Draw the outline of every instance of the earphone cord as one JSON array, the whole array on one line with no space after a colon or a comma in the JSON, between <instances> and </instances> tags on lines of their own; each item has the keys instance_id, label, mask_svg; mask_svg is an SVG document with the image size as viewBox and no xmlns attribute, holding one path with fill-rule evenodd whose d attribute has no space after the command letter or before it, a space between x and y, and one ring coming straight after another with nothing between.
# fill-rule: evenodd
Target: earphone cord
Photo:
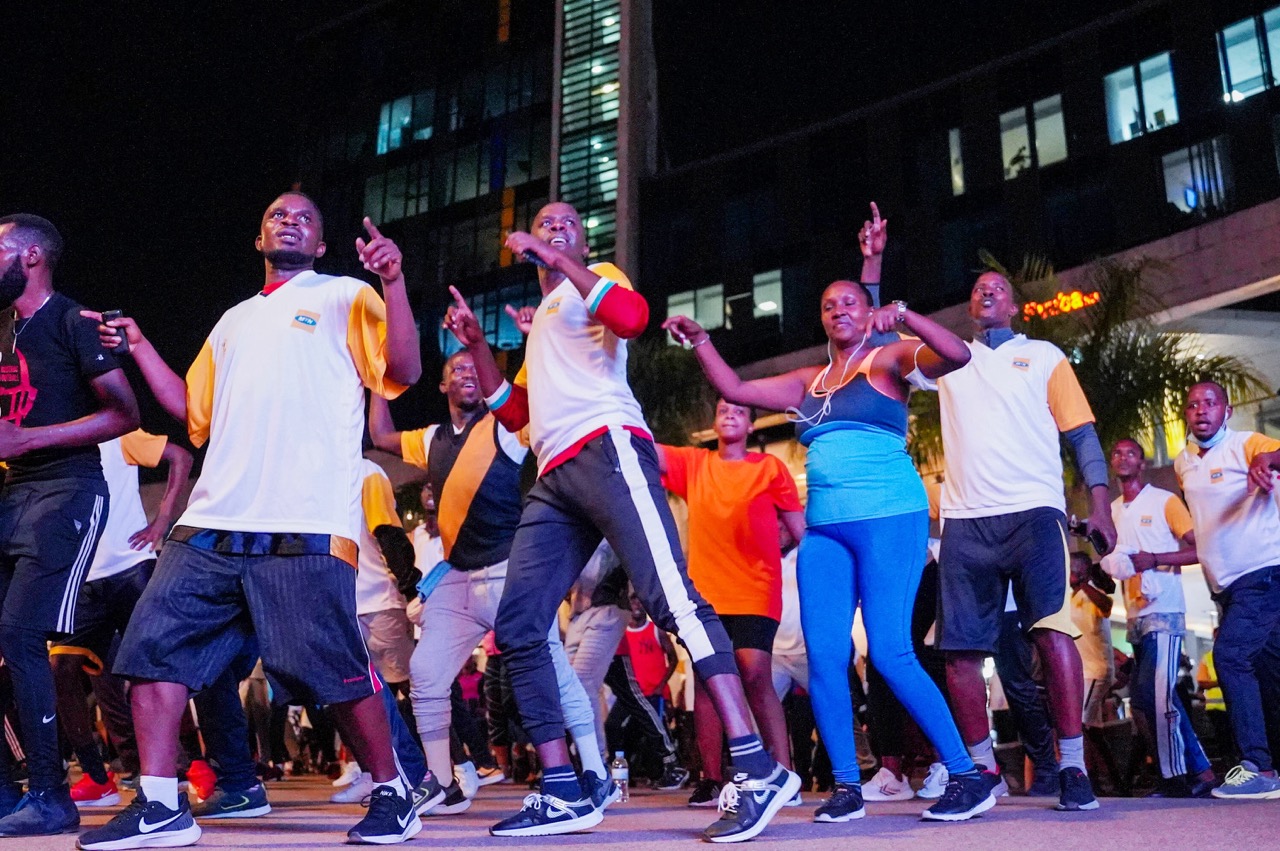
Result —
<instances>
[{"instance_id":1,"label":"earphone cord","mask_svg":"<svg viewBox=\"0 0 1280 851\"><path fill-rule=\"evenodd\" d=\"M846 378L848 366L853 362L853 356L847 358L838 383L835 387L829 388L824 384L833 363L833 353L831 342L828 341L829 362L815 378L808 391L813 397L824 399L820 409L811 417L806 416L796 407L787 407L785 414L789 422L796 423L802 422L812 426L817 426L830 414L833 394L847 383ZM853 351L857 352L869 337L869 328Z\"/></svg>"}]
</instances>

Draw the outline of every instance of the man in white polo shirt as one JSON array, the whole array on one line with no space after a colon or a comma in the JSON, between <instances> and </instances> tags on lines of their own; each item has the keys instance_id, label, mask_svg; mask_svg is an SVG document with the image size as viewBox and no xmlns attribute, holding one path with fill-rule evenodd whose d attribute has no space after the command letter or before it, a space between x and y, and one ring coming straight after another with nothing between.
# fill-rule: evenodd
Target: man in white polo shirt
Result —
<instances>
[{"instance_id":1,"label":"man in white polo shirt","mask_svg":"<svg viewBox=\"0 0 1280 851\"><path fill-rule=\"evenodd\" d=\"M1022 625L1037 647L1045 671L1049 702L1061 749L1059 810L1090 810L1098 807L1084 768L1081 717L1083 693L1081 660L1073 641L1079 634L1071 620L1069 566L1060 435L1071 442L1081 477L1090 490L1092 509L1087 523L1113 545L1116 534L1110 517L1105 458L1093 427L1094 417L1067 358L1055 345L1012 332L1011 322L1021 311L1009 281L997 272L980 274L971 293L969 311L977 329L968 365L938 380L946 471L940 506L944 524L940 556L939 647L947 654L948 686L958 724L976 764L995 770L981 665L996 650L1007 587L1011 582Z\"/></svg>"},{"instance_id":2,"label":"man in white polo shirt","mask_svg":"<svg viewBox=\"0 0 1280 851\"><path fill-rule=\"evenodd\" d=\"M1134 649L1135 673L1130 688L1133 708L1145 716L1151 746L1157 752L1163 782L1155 793L1164 797L1207 797L1216 779L1175 688L1185 629L1185 601L1181 577L1182 567L1198 562L1193 525L1188 509L1177 495L1145 482L1145 452L1135 440L1126 437L1117 442L1111 451L1110 466L1120 485L1122 494L1112 502L1112 514L1117 530L1117 551L1103 558L1101 567L1123 584L1128 626L1128 640Z\"/></svg>"},{"instance_id":3,"label":"man in white polo shirt","mask_svg":"<svg viewBox=\"0 0 1280 851\"><path fill-rule=\"evenodd\" d=\"M1216 382L1200 382L1189 389L1185 411L1189 434L1187 447L1175 460L1175 469L1194 523L1198 555L1223 613L1213 654L1230 721L1242 759L1213 793L1214 797L1246 799L1280 799L1280 784L1268 745L1263 706L1264 683L1280 687L1280 513L1275 486L1275 472L1280 469L1280 442L1257 433L1233 431L1225 425L1232 411L1226 391Z\"/></svg>"}]
</instances>

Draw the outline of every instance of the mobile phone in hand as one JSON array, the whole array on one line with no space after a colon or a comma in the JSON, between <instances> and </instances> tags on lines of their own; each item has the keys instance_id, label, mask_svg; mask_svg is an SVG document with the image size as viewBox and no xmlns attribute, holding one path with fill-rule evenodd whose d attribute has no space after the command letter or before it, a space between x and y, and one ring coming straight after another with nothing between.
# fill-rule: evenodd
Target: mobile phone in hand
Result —
<instances>
[{"instance_id":1,"label":"mobile phone in hand","mask_svg":"<svg viewBox=\"0 0 1280 851\"><path fill-rule=\"evenodd\" d=\"M523 258L529 262L540 268L548 268L547 264L531 249L528 249L522 252Z\"/></svg>"},{"instance_id":2,"label":"mobile phone in hand","mask_svg":"<svg viewBox=\"0 0 1280 851\"><path fill-rule=\"evenodd\" d=\"M109 351L113 353L119 355L127 354L130 350L129 343L126 335L124 329L116 329L120 332L121 339L120 343ZM118 309L103 312L102 316L104 324L123 318L123 311Z\"/></svg>"}]
</instances>

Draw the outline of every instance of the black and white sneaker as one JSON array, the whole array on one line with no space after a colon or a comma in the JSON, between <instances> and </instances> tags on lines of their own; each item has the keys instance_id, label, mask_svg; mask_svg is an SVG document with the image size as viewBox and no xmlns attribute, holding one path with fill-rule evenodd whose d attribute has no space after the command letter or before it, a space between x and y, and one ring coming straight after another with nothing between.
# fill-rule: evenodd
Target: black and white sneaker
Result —
<instances>
[{"instance_id":1,"label":"black and white sneaker","mask_svg":"<svg viewBox=\"0 0 1280 851\"><path fill-rule=\"evenodd\" d=\"M191 806L192 817L211 819L244 819L257 817L271 813L271 808L262 783L258 783L249 789L241 792L228 792L217 786L209 797Z\"/></svg>"},{"instance_id":2,"label":"black and white sneaker","mask_svg":"<svg viewBox=\"0 0 1280 851\"><path fill-rule=\"evenodd\" d=\"M459 784L455 781L441 791L442 796L438 802L427 809L423 814L427 816L438 816L459 814L464 812L470 808L472 801L464 795Z\"/></svg>"},{"instance_id":3,"label":"black and white sneaker","mask_svg":"<svg viewBox=\"0 0 1280 851\"><path fill-rule=\"evenodd\" d=\"M160 802L148 802L140 791L132 803L102 827L82 834L75 846L82 851L116 851L123 849L188 846L196 843L203 832L192 816L186 794L178 794L178 809L172 811Z\"/></svg>"},{"instance_id":4,"label":"black and white sneaker","mask_svg":"<svg viewBox=\"0 0 1280 851\"><path fill-rule=\"evenodd\" d=\"M704 777L696 783L688 801L688 807L701 808L716 806L722 789L722 784L715 780Z\"/></svg>"},{"instance_id":5,"label":"black and white sneaker","mask_svg":"<svg viewBox=\"0 0 1280 851\"><path fill-rule=\"evenodd\" d=\"M583 790L595 806L602 811L606 809L621 798L621 789L616 782L610 778L602 779L590 771L584 771L581 780Z\"/></svg>"},{"instance_id":6,"label":"black and white sneaker","mask_svg":"<svg viewBox=\"0 0 1280 851\"><path fill-rule=\"evenodd\" d=\"M1082 811L1095 810L1099 808L1099 804L1093 792L1090 780L1086 774L1078 768L1074 767L1063 768L1059 773L1060 793L1060 801L1054 808L1059 811Z\"/></svg>"},{"instance_id":7,"label":"black and white sneaker","mask_svg":"<svg viewBox=\"0 0 1280 851\"><path fill-rule=\"evenodd\" d=\"M690 774L688 770L678 765L667 765L664 770L662 777L657 780L654 788L660 791L673 791L681 789L688 781Z\"/></svg>"},{"instance_id":8,"label":"black and white sneaker","mask_svg":"<svg viewBox=\"0 0 1280 851\"><path fill-rule=\"evenodd\" d=\"M370 797L368 814L347 833L350 843L363 844L396 844L416 836L423 827L410 798L401 796L390 785L380 785L375 787Z\"/></svg>"},{"instance_id":9,"label":"black and white sneaker","mask_svg":"<svg viewBox=\"0 0 1280 851\"><path fill-rule=\"evenodd\" d=\"M534 793L524 797L522 809L516 814L490 827L490 834L494 836L510 837L555 835L585 830L598 824L603 820L604 811L587 798L570 802L542 793Z\"/></svg>"},{"instance_id":10,"label":"black and white sneaker","mask_svg":"<svg viewBox=\"0 0 1280 851\"><path fill-rule=\"evenodd\" d=\"M865 811L861 788L859 784L836 783L830 797L815 811L814 821L822 823L839 823L864 818Z\"/></svg>"},{"instance_id":11,"label":"black and white sneaker","mask_svg":"<svg viewBox=\"0 0 1280 851\"><path fill-rule=\"evenodd\" d=\"M948 821L965 821L996 806L996 797L994 793L1001 780L998 774L988 771L982 771L975 774L951 775L942 797L932 806L921 813L924 820Z\"/></svg>"},{"instance_id":12,"label":"black and white sneaker","mask_svg":"<svg viewBox=\"0 0 1280 851\"><path fill-rule=\"evenodd\" d=\"M433 773L428 770L421 781L411 792L411 799L416 813L420 816L426 815L431 812L446 800L446 791L440 785Z\"/></svg>"},{"instance_id":13,"label":"black and white sneaker","mask_svg":"<svg viewBox=\"0 0 1280 851\"><path fill-rule=\"evenodd\" d=\"M80 823L78 810L70 795L69 787L64 784L51 789L29 791L21 797L12 812L0 819L0 837L41 836L77 831Z\"/></svg>"},{"instance_id":14,"label":"black and white sneaker","mask_svg":"<svg viewBox=\"0 0 1280 851\"><path fill-rule=\"evenodd\" d=\"M704 830L703 838L711 842L724 843L750 840L762 832L775 815L800 789L801 781L798 775L775 763L775 771L767 778L751 778L744 774L737 774L732 782L725 784L719 799L721 818Z\"/></svg>"}]
</instances>

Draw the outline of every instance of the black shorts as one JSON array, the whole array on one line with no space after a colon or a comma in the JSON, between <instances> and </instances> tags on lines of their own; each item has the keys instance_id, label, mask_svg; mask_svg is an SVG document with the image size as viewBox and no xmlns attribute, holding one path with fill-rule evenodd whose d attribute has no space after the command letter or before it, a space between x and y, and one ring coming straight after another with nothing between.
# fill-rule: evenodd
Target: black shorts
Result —
<instances>
[{"instance_id":1,"label":"black shorts","mask_svg":"<svg viewBox=\"0 0 1280 851\"><path fill-rule=\"evenodd\" d=\"M1048 507L989 517L947 519L944 525L939 560L938 648L945 651L995 652L1010 582L1023 630L1046 627L1075 637L1079 635L1071 619L1068 548L1064 513Z\"/></svg>"},{"instance_id":2,"label":"black shorts","mask_svg":"<svg viewBox=\"0 0 1280 851\"><path fill-rule=\"evenodd\" d=\"M116 636L124 634L133 612L154 570L156 559L147 559L123 571L107 577L86 582L81 589L77 605L75 633L54 643L49 655L69 655L81 658L85 672L91 675L102 674L109 656L112 643Z\"/></svg>"},{"instance_id":3,"label":"black shorts","mask_svg":"<svg viewBox=\"0 0 1280 851\"><path fill-rule=\"evenodd\" d=\"M356 570L346 559L323 552L284 555L255 548L255 535L237 533L234 541L261 555L212 551L171 538L164 544L153 576L137 606L118 653L114 673L134 679L180 683L197 692L211 685L233 660L249 636L256 634L265 671L284 694L274 694L277 703L287 699L309 704L344 703L376 693L381 688L358 626L355 597Z\"/></svg>"},{"instance_id":4,"label":"black shorts","mask_svg":"<svg viewBox=\"0 0 1280 851\"><path fill-rule=\"evenodd\" d=\"M86 479L60 479L40 482L27 482L6 486L0 496L0 618L0 623L33 629L52 634L74 632L79 591L90 566L109 510L105 481Z\"/></svg>"},{"instance_id":5,"label":"black shorts","mask_svg":"<svg viewBox=\"0 0 1280 851\"><path fill-rule=\"evenodd\" d=\"M734 650L753 649L771 653L779 622L766 616L743 614L736 615L719 615L720 620L731 641Z\"/></svg>"}]
</instances>

